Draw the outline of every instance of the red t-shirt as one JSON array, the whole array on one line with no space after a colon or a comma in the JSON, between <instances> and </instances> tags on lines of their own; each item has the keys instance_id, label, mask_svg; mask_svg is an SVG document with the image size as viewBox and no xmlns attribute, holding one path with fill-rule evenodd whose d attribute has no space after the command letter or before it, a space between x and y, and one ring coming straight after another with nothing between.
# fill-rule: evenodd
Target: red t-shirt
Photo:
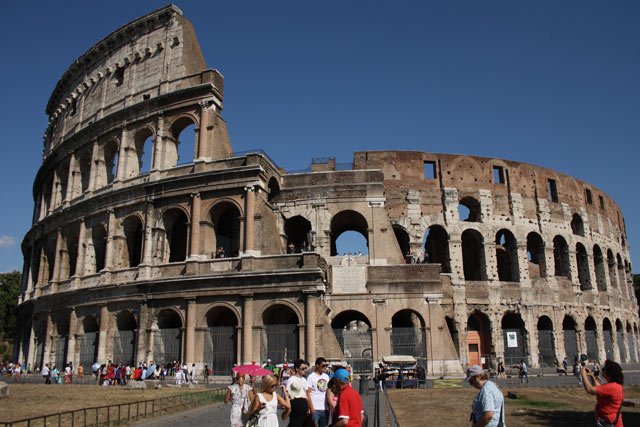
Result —
<instances>
[{"instance_id":1,"label":"red t-shirt","mask_svg":"<svg viewBox=\"0 0 640 427\"><path fill-rule=\"evenodd\" d=\"M623 400L623 388L619 383L611 382L596 387L597 404L596 405L596 416L601 418L608 423L613 423L617 415ZM615 426L618 427L623 427L622 414L621 414Z\"/></svg>"},{"instance_id":2,"label":"red t-shirt","mask_svg":"<svg viewBox=\"0 0 640 427\"><path fill-rule=\"evenodd\" d=\"M348 418L347 427L361 427L362 421L361 414L363 410L363 406L362 401L358 393L349 384L341 389L338 401L338 406L337 410L339 419L344 418Z\"/></svg>"}]
</instances>

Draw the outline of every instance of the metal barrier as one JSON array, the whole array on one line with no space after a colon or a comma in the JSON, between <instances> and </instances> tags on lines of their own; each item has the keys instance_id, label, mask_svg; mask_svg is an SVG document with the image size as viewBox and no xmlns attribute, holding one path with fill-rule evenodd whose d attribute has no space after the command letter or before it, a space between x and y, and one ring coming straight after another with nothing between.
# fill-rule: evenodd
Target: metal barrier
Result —
<instances>
[{"instance_id":1,"label":"metal barrier","mask_svg":"<svg viewBox=\"0 0 640 427\"><path fill-rule=\"evenodd\" d=\"M381 390L377 390L376 401L380 399L383 401L381 404L377 402L378 408L377 411L377 419L373 421L375 427L380 427L380 409L382 409L385 411L385 417L388 422L384 424L390 427L399 427L398 421L388 398L387 392L384 388ZM382 408L379 406L382 404Z\"/></svg>"},{"instance_id":2,"label":"metal barrier","mask_svg":"<svg viewBox=\"0 0 640 427\"><path fill-rule=\"evenodd\" d=\"M81 409L8 422L0 422L3 427L91 427L108 426L119 423L131 421L162 413L169 413L177 409L190 406L199 406L211 403L222 401L226 392L224 388L212 390L182 394L150 400Z\"/></svg>"}]
</instances>

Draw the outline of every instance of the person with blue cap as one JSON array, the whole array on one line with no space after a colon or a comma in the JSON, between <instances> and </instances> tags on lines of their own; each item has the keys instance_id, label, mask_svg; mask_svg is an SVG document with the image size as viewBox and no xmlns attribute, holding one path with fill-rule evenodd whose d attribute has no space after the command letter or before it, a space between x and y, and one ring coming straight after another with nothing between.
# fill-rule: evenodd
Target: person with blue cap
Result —
<instances>
[{"instance_id":1,"label":"person with blue cap","mask_svg":"<svg viewBox=\"0 0 640 427\"><path fill-rule=\"evenodd\" d=\"M361 427L362 423L362 415L364 411L362 400L358 392L353 389L350 382L350 374L345 368L338 368L334 374L334 378L340 383L340 391L337 410L338 414L338 421L332 426L337 427Z\"/></svg>"}]
</instances>

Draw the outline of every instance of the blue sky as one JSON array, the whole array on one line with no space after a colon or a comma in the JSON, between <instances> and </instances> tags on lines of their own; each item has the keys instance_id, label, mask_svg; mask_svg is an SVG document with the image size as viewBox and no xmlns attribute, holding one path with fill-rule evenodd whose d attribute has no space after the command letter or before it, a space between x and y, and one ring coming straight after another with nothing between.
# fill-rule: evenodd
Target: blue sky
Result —
<instances>
[{"instance_id":1,"label":"blue sky","mask_svg":"<svg viewBox=\"0 0 640 427\"><path fill-rule=\"evenodd\" d=\"M209 67L218 69L225 75L225 115L234 151L262 148L283 168L304 169L313 157L335 156L339 162L350 162L356 150L397 149L469 154L505 158L545 166L585 180L613 197L622 208L632 249L632 263L639 261L640 201L636 194L640 128L640 2L636 1L354 1L184 1L177 4L194 25ZM5 52L0 70L3 92L0 104L4 146L0 179L0 272L23 268L19 243L30 225L33 211L32 182L41 161L46 102L59 77L78 56L116 28L167 3L155 1L112 1L97 3L82 1L38 2L25 0L4 4L1 32Z\"/></svg>"}]
</instances>

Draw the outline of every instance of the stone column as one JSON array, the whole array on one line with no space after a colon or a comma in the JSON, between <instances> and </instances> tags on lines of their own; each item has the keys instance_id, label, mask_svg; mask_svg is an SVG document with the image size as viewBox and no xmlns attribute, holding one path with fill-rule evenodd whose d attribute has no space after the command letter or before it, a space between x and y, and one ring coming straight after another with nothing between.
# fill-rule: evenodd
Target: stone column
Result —
<instances>
[{"instance_id":1,"label":"stone column","mask_svg":"<svg viewBox=\"0 0 640 427\"><path fill-rule=\"evenodd\" d=\"M75 369L79 363L76 359L76 346L77 324L77 316L74 306L71 309L69 320L68 340L67 349L67 353L66 357L67 363L72 362Z\"/></svg>"},{"instance_id":2,"label":"stone column","mask_svg":"<svg viewBox=\"0 0 640 427\"><path fill-rule=\"evenodd\" d=\"M68 180L65 198L66 201L69 202L76 197L75 190L75 178L76 174L75 171L77 166L77 162L75 154L73 151L70 155L69 167Z\"/></svg>"},{"instance_id":3,"label":"stone column","mask_svg":"<svg viewBox=\"0 0 640 427\"><path fill-rule=\"evenodd\" d=\"M81 277L85 275L85 260L87 249L87 238L88 240L86 225L84 218L81 218L80 222L80 226L78 242L78 252L75 269L75 276L79 276Z\"/></svg>"},{"instance_id":4,"label":"stone column","mask_svg":"<svg viewBox=\"0 0 640 427\"><path fill-rule=\"evenodd\" d=\"M63 260L63 238L62 234L61 229L58 228L56 238L56 245L54 265L54 270L53 281L56 282L60 281L61 277L61 273Z\"/></svg>"},{"instance_id":5,"label":"stone column","mask_svg":"<svg viewBox=\"0 0 640 427\"><path fill-rule=\"evenodd\" d=\"M115 214L113 210L108 210L108 223L107 238L105 250L105 270L111 270L114 265L114 236L116 229L116 223Z\"/></svg>"},{"instance_id":6,"label":"stone column","mask_svg":"<svg viewBox=\"0 0 640 427\"><path fill-rule=\"evenodd\" d=\"M198 146L197 150L198 156L198 160L207 160L207 143L208 129L207 131L208 123L208 111L206 102L200 102L200 120L198 136Z\"/></svg>"},{"instance_id":7,"label":"stone column","mask_svg":"<svg viewBox=\"0 0 640 427\"><path fill-rule=\"evenodd\" d=\"M242 323L243 327L242 332L242 363L244 364L251 363L253 355L252 352L252 340L253 318L253 296L245 296L244 299L242 318Z\"/></svg>"},{"instance_id":8,"label":"stone column","mask_svg":"<svg viewBox=\"0 0 640 427\"><path fill-rule=\"evenodd\" d=\"M121 136L119 143L118 152L118 162L117 166L116 175L114 178L115 181L121 181L127 178L126 173L127 153L127 149L125 145L126 136L127 132L125 127L122 127Z\"/></svg>"},{"instance_id":9,"label":"stone column","mask_svg":"<svg viewBox=\"0 0 640 427\"><path fill-rule=\"evenodd\" d=\"M518 266L518 278L520 283L530 283L530 277L528 265L528 258L526 240L524 241L526 242L517 244Z\"/></svg>"},{"instance_id":10,"label":"stone column","mask_svg":"<svg viewBox=\"0 0 640 427\"><path fill-rule=\"evenodd\" d=\"M37 350L36 343L37 339L36 334L36 329L37 319L35 315L32 318L30 330L29 331L30 335L28 345L27 364L30 365L32 370L35 370L36 366L35 365L40 362L36 360L36 354ZM38 370L42 367L38 366Z\"/></svg>"},{"instance_id":11,"label":"stone column","mask_svg":"<svg viewBox=\"0 0 640 427\"><path fill-rule=\"evenodd\" d=\"M51 348L53 341L53 335L52 337L53 329L53 324L52 319L51 312L46 312L46 327L44 335L43 353L43 357L42 366L47 363L51 363L50 357L51 355Z\"/></svg>"},{"instance_id":12,"label":"stone column","mask_svg":"<svg viewBox=\"0 0 640 427\"><path fill-rule=\"evenodd\" d=\"M244 252L248 254L252 254L255 250L254 245L254 226L255 204L255 186L248 186L243 189L246 191L245 200L245 232L244 230L245 243Z\"/></svg>"},{"instance_id":13,"label":"stone column","mask_svg":"<svg viewBox=\"0 0 640 427\"><path fill-rule=\"evenodd\" d=\"M196 314L197 306L195 298L187 299L186 327L186 334L185 363L191 364L195 362L194 355L195 357L194 347L195 349L195 334Z\"/></svg>"},{"instance_id":14,"label":"stone column","mask_svg":"<svg viewBox=\"0 0 640 427\"><path fill-rule=\"evenodd\" d=\"M194 258L200 255L200 228L201 206L201 198L200 193L192 193L191 213L190 236L190 257Z\"/></svg>"},{"instance_id":15,"label":"stone column","mask_svg":"<svg viewBox=\"0 0 640 427\"><path fill-rule=\"evenodd\" d=\"M93 191L96 189L96 185L98 169L97 165L98 163L98 144L97 139L94 139L93 142L91 161L90 177L89 182L88 191Z\"/></svg>"},{"instance_id":16,"label":"stone column","mask_svg":"<svg viewBox=\"0 0 640 427\"><path fill-rule=\"evenodd\" d=\"M142 301L139 307L139 316L137 328L136 349L136 353L134 363L138 363L147 360L148 326L149 312L148 307L146 301Z\"/></svg>"},{"instance_id":17,"label":"stone column","mask_svg":"<svg viewBox=\"0 0 640 427\"><path fill-rule=\"evenodd\" d=\"M311 364L315 363L316 355L316 299L317 301L316 295L312 293L307 293L305 301L305 321L306 329L305 327L306 334L305 339L306 357L307 361Z\"/></svg>"},{"instance_id":18,"label":"stone column","mask_svg":"<svg viewBox=\"0 0 640 427\"><path fill-rule=\"evenodd\" d=\"M164 118L162 114L158 114L157 120L156 133L150 171L153 170L160 170L164 169L162 152L164 148L163 146L164 124Z\"/></svg>"},{"instance_id":19,"label":"stone column","mask_svg":"<svg viewBox=\"0 0 640 427\"><path fill-rule=\"evenodd\" d=\"M106 343L108 331L109 323L109 312L107 306L102 306L100 310L99 338L98 343L98 347L97 360L101 363L107 363L106 347Z\"/></svg>"}]
</instances>

